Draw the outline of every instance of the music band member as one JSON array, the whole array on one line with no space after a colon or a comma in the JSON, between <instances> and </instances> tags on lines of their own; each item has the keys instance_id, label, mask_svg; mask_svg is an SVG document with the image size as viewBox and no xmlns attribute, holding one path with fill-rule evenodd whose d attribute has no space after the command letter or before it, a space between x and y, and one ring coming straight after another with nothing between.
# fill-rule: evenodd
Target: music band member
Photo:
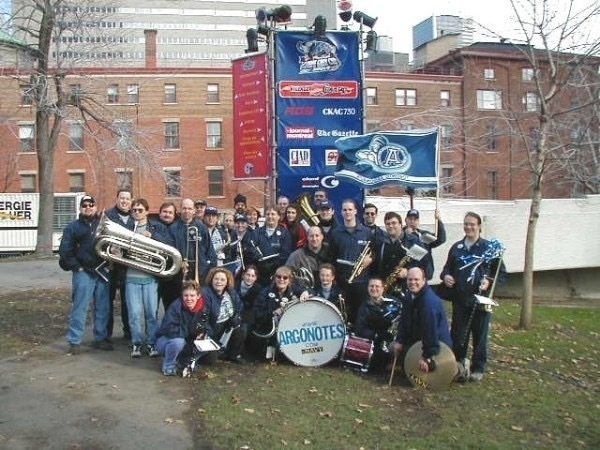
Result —
<instances>
[{"instance_id":1,"label":"music band member","mask_svg":"<svg viewBox=\"0 0 600 450\"><path fill-rule=\"evenodd\" d=\"M314 295L329 301L335 305L339 310L345 322L347 322L347 315L345 301L345 295L342 289L336 282L336 273L334 265L329 263L324 263L319 266L316 285L313 290Z\"/></svg>"},{"instance_id":2,"label":"music band member","mask_svg":"<svg viewBox=\"0 0 600 450\"><path fill-rule=\"evenodd\" d=\"M424 372L435 370L435 363L432 362L432 358L440 353L440 341L452 349L452 342L448 323L442 301L434 292L427 283L424 270L418 266L408 270L407 282L408 286L408 293L402 302L402 314L398 325L398 329L393 346L393 353L402 360L408 350L415 342L422 341L422 352L419 364L419 369ZM466 381L468 374L462 364L457 362L457 374L456 381Z\"/></svg>"},{"instance_id":3,"label":"music band member","mask_svg":"<svg viewBox=\"0 0 600 450\"><path fill-rule=\"evenodd\" d=\"M277 209L273 207L268 207L265 212L265 224L253 232L253 240L249 249L248 254L249 262L256 265L259 270L259 283L264 286L268 285L277 267L284 265L292 250L291 239L289 233L283 226L279 225L280 217Z\"/></svg>"},{"instance_id":4,"label":"music band member","mask_svg":"<svg viewBox=\"0 0 600 450\"><path fill-rule=\"evenodd\" d=\"M427 280L431 280L434 273L434 264L431 250L445 243L446 239L446 232L445 227L442 221L440 212L436 209L434 214L436 219L437 227L435 235L425 230L420 230L419 225L420 217L418 209L410 209L407 213L405 218L406 224L404 230L407 234L411 234L417 237L419 241L417 244L429 252L423 258L421 266L425 269Z\"/></svg>"},{"instance_id":5,"label":"music band member","mask_svg":"<svg viewBox=\"0 0 600 450\"><path fill-rule=\"evenodd\" d=\"M235 197L234 200L234 206L235 214L246 214L247 204L247 198L243 195L238 193Z\"/></svg>"},{"instance_id":6,"label":"music band member","mask_svg":"<svg viewBox=\"0 0 600 450\"><path fill-rule=\"evenodd\" d=\"M177 276L172 276L170 277L161 277L158 281L158 290L159 298L162 303L165 314L170 305L177 297L173 297L176 293L180 291L181 283ZM159 209L159 222L163 224L167 230L177 219L177 209L175 204L171 201L162 203Z\"/></svg>"},{"instance_id":7,"label":"music band member","mask_svg":"<svg viewBox=\"0 0 600 450\"><path fill-rule=\"evenodd\" d=\"M331 201L324 199L326 200L322 200L316 210L318 216L319 222L319 226L323 231L324 237L324 241L327 242L328 240L330 231L335 228L339 224L335 216L335 212Z\"/></svg>"},{"instance_id":8,"label":"music band member","mask_svg":"<svg viewBox=\"0 0 600 450\"><path fill-rule=\"evenodd\" d=\"M179 286L183 280L192 279L200 283L206 276L209 270L216 265L216 255L212 246L207 229L203 222L194 218L195 211L193 201L188 198L182 200L180 211L180 219L173 223L168 229L169 240L168 244L177 248L181 254L184 261L180 273L178 274ZM175 298L179 295L179 291L170 294Z\"/></svg>"},{"instance_id":9,"label":"music band member","mask_svg":"<svg viewBox=\"0 0 600 450\"><path fill-rule=\"evenodd\" d=\"M192 325L195 314L201 311L204 306L204 302L200 292L200 286L193 280L188 280L183 282L181 292L181 296L172 303L166 311L160 326L157 331L156 349L160 355L164 357L162 364L162 371L165 376L175 376L177 367L177 359L186 344L186 340L195 330Z\"/></svg>"},{"instance_id":10,"label":"music band member","mask_svg":"<svg viewBox=\"0 0 600 450\"><path fill-rule=\"evenodd\" d=\"M69 353L74 355L80 353L80 345L84 334L87 314L91 299L94 305L93 322L93 347L103 350L113 350L113 346L107 336L107 327L109 316L109 283L94 270L102 263L102 259L96 254L94 247L96 229L100 221L95 200L92 196L86 195L81 198L79 215L78 219L70 223L65 227L59 247L60 263L61 268L72 272L71 308L66 339L69 344Z\"/></svg>"},{"instance_id":11,"label":"music band member","mask_svg":"<svg viewBox=\"0 0 600 450\"><path fill-rule=\"evenodd\" d=\"M109 277L110 289L109 293L110 303L109 321L107 327L107 334L108 338L112 337L114 325L114 302L117 291L119 292L121 315L123 330L123 338L127 340L131 338L126 298L125 281L125 274L126 268L123 264L112 263ZM134 230L134 221L131 215L131 208L133 197L131 188L120 188L117 193L115 206L105 211L105 215L112 221L130 230Z\"/></svg>"},{"instance_id":12,"label":"music band member","mask_svg":"<svg viewBox=\"0 0 600 450\"><path fill-rule=\"evenodd\" d=\"M281 225L285 227L290 234L291 242L293 250L303 247L306 243L307 239L307 234L305 229L300 222L299 207L295 203L291 203L286 209Z\"/></svg>"},{"instance_id":13,"label":"music band member","mask_svg":"<svg viewBox=\"0 0 600 450\"><path fill-rule=\"evenodd\" d=\"M364 225L368 227L371 231L373 235L373 242L379 242L384 238L385 234L384 230L377 225L376 221L378 213L378 209L377 206L371 203L366 203L363 208L363 221Z\"/></svg>"},{"instance_id":14,"label":"music band member","mask_svg":"<svg viewBox=\"0 0 600 450\"><path fill-rule=\"evenodd\" d=\"M127 267L125 275L125 287L132 347L131 358L140 358L145 350L150 357L155 357L159 355L155 347L156 331L158 327L158 282L155 276L133 267ZM148 220L149 205L146 199L141 198L133 201L131 211L135 226L133 232L164 243L166 239L167 228L159 222Z\"/></svg>"},{"instance_id":15,"label":"music band member","mask_svg":"<svg viewBox=\"0 0 600 450\"><path fill-rule=\"evenodd\" d=\"M217 208L212 206L207 206L204 212L204 217L203 221L208 231L213 248L217 258L216 265L220 266L227 261L227 254L229 251L228 245L231 241L231 236L229 232L224 232L218 223L219 213Z\"/></svg>"},{"instance_id":16,"label":"music band member","mask_svg":"<svg viewBox=\"0 0 600 450\"><path fill-rule=\"evenodd\" d=\"M266 355L266 359L272 359L275 355L276 343L276 326L286 307L289 303L296 300L305 301L310 297L310 293L294 283L294 279L292 271L288 266L281 266L276 269L271 283L267 287L263 288L256 299L254 310L256 325L256 333L260 334L261 341L255 343L256 347L252 349L260 354ZM261 352L266 348L266 353ZM272 331L273 335L269 335Z\"/></svg>"},{"instance_id":17,"label":"music band member","mask_svg":"<svg viewBox=\"0 0 600 450\"><path fill-rule=\"evenodd\" d=\"M286 261L286 265L295 270L303 268L307 269L312 273L314 282L318 281L319 273L319 267L326 262L330 262L328 247L324 242L324 234L320 227L316 226L312 226L308 229L307 236L307 243L302 247L292 252Z\"/></svg>"},{"instance_id":18,"label":"music band member","mask_svg":"<svg viewBox=\"0 0 600 450\"><path fill-rule=\"evenodd\" d=\"M331 230L329 234L329 250L336 269L338 280L341 286L347 295L346 302L349 323L354 324L356 320L356 316L363 299L367 297L368 267L372 261L372 231L357 221L357 209L355 201L351 199L347 199L342 202L342 212L343 222Z\"/></svg>"},{"instance_id":19,"label":"music band member","mask_svg":"<svg viewBox=\"0 0 600 450\"><path fill-rule=\"evenodd\" d=\"M399 299L395 297L384 297L384 280L373 275L368 282L368 297L364 300L359 309L354 330L354 333L360 337L374 341L374 349L371 367L378 369L384 368L389 361L390 352L389 346L393 341L395 333L395 325L400 318L401 310L401 305Z\"/></svg>"},{"instance_id":20,"label":"music band member","mask_svg":"<svg viewBox=\"0 0 600 450\"><path fill-rule=\"evenodd\" d=\"M470 368L470 381L482 381L488 357L488 335L491 317L491 313L476 302L475 294L486 295L491 286L491 282L496 271L498 260L486 261L483 256L490 246L490 241L481 238L481 218L476 212L469 212L464 216L463 227L465 235L462 239L454 243L449 251L447 260L440 275L452 304L451 335L454 353L459 361L465 360L465 367L469 364L467 353L469 338L473 336L473 350ZM466 266L465 261L478 261L479 263ZM499 275L504 276L505 272L501 264Z\"/></svg>"},{"instance_id":21,"label":"music band member","mask_svg":"<svg viewBox=\"0 0 600 450\"><path fill-rule=\"evenodd\" d=\"M384 217L384 222L386 229L386 233L383 239L375 245L374 256L375 261L372 265L372 274L380 276L385 281L386 287L386 292L399 297L403 296L406 289L406 278L408 268L418 266L420 262L410 260L407 256L407 249L418 243L418 239L414 236L403 232L401 216L395 212L387 212Z\"/></svg>"}]
</instances>

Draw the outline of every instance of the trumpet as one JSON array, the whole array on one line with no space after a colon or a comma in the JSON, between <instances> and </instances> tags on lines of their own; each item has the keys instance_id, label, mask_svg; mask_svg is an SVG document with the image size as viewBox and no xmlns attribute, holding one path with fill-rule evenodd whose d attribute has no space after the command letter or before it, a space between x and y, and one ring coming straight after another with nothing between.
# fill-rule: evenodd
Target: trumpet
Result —
<instances>
[{"instance_id":1,"label":"trumpet","mask_svg":"<svg viewBox=\"0 0 600 450\"><path fill-rule=\"evenodd\" d=\"M372 257L372 252L371 248L372 244L371 241L368 241L358 258L354 265L353 271L348 279L348 283L353 283L354 279L358 276L362 274L362 272L366 269L367 265L365 263L366 257Z\"/></svg>"}]
</instances>

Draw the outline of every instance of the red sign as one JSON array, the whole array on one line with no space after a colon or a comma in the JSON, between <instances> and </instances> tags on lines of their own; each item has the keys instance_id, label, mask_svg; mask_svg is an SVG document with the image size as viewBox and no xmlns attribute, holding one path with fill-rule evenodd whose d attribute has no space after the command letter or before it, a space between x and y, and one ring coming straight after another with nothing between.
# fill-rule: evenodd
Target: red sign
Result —
<instances>
[{"instance_id":1,"label":"red sign","mask_svg":"<svg viewBox=\"0 0 600 450\"><path fill-rule=\"evenodd\" d=\"M306 81L280 81L278 86L279 96L283 98L327 98L331 99L340 98L346 99L353 98L357 98L358 94L358 83L355 81L330 81L326 82Z\"/></svg>"},{"instance_id":2,"label":"red sign","mask_svg":"<svg viewBox=\"0 0 600 450\"><path fill-rule=\"evenodd\" d=\"M233 96L234 178L265 178L270 176L271 156L270 152L271 134L271 127L269 121L268 100L268 60L266 54L254 54L233 61Z\"/></svg>"}]
</instances>

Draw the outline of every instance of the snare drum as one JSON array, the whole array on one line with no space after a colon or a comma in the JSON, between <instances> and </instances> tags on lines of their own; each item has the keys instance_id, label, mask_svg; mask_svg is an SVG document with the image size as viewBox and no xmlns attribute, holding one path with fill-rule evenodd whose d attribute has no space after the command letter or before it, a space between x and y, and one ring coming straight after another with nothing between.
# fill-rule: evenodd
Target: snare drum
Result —
<instances>
[{"instance_id":1,"label":"snare drum","mask_svg":"<svg viewBox=\"0 0 600 450\"><path fill-rule=\"evenodd\" d=\"M287 306L279 322L277 330L277 338L280 351L292 362L301 366L317 367L326 364L338 355L343 344L346 333L346 329L341 313L331 302L319 297L312 297L304 302L297 301Z\"/></svg>"},{"instance_id":2,"label":"snare drum","mask_svg":"<svg viewBox=\"0 0 600 450\"><path fill-rule=\"evenodd\" d=\"M359 366L361 370L365 372L368 371L371 360L374 350L374 345L373 341L368 339L359 337L352 334L345 336L340 361Z\"/></svg>"}]
</instances>

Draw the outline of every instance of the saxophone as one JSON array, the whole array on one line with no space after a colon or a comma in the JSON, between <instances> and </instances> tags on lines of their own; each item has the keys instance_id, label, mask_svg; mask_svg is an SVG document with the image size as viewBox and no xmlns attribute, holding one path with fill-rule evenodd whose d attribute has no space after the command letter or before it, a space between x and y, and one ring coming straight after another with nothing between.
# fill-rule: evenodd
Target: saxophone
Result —
<instances>
[{"instance_id":1,"label":"saxophone","mask_svg":"<svg viewBox=\"0 0 600 450\"><path fill-rule=\"evenodd\" d=\"M397 283L399 275L403 269L407 266L411 259L410 255L405 255L386 278L385 281L385 293L389 295L394 295L398 297L403 297L404 294L399 283Z\"/></svg>"}]
</instances>

